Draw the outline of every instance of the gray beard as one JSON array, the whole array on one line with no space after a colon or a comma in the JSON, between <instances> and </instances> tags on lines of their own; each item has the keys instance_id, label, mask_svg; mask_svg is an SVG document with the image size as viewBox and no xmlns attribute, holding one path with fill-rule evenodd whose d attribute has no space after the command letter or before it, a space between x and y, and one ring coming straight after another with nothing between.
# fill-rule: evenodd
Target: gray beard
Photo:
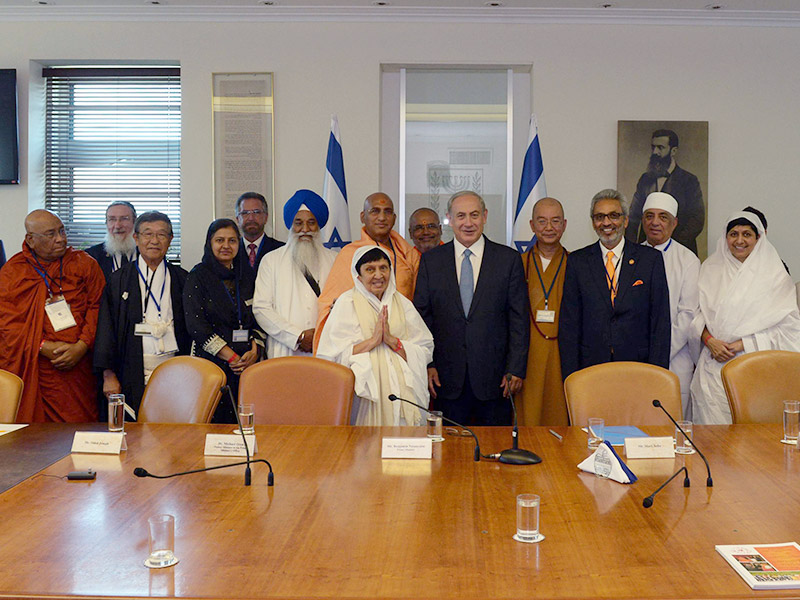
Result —
<instances>
[{"instance_id":1,"label":"gray beard","mask_svg":"<svg viewBox=\"0 0 800 600\"><path fill-rule=\"evenodd\" d=\"M293 261L302 274L306 269L315 280L319 281L320 277L320 256L321 250L325 248L322 244L319 232L312 233L313 241L309 242L300 240L300 236L290 230L287 245L291 254Z\"/></svg>"},{"instance_id":2,"label":"gray beard","mask_svg":"<svg viewBox=\"0 0 800 600\"><path fill-rule=\"evenodd\" d=\"M104 241L104 248L107 253L112 256L118 253L124 255L132 255L136 249L136 245L135 241L131 235L126 236L122 241L107 232Z\"/></svg>"}]
</instances>

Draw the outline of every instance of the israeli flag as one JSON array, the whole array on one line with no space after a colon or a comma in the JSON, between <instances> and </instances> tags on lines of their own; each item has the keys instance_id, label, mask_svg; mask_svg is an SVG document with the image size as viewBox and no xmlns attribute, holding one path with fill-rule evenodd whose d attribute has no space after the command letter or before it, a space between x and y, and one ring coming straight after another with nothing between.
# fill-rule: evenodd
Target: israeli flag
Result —
<instances>
[{"instance_id":1,"label":"israeli flag","mask_svg":"<svg viewBox=\"0 0 800 600\"><path fill-rule=\"evenodd\" d=\"M531 115L530 126L527 149L524 160L518 198L514 214L514 221L512 239L513 246L521 253L527 252L535 242L535 236L532 232L529 224L534 204L540 199L546 196L546 188L542 157L539 141L536 115Z\"/></svg>"},{"instance_id":2,"label":"israeli flag","mask_svg":"<svg viewBox=\"0 0 800 600\"><path fill-rule=\"evenodd\" d=\"M326 225L322 229L322 238L324 246L330 249L339 250L351 241L350 230L350 225L342 150L337 115L331 115L331 129L327 152L326 169L323 187L323 197L329 209L329 219Z\"/></svg>"}]
</instances>

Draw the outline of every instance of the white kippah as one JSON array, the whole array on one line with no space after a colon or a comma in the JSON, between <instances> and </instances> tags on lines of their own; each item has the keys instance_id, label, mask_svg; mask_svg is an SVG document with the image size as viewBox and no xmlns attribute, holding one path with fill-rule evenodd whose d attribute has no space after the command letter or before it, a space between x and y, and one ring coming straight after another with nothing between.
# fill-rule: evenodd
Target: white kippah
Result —
<instances>
[{"instance_id":1,"label":"white kippah","mask_svg":"<svg viewBox=\"0 0 800 600\"><path fill-rule=\"evenodd\" d=\"M653 192L647 196L646 200L642 209L642 213L650 209L658 209L663 210L669 213L674 217L677 217L678 209L678 204L674 197L667 193L663 192Z\"/></svg>"}]
</instances>

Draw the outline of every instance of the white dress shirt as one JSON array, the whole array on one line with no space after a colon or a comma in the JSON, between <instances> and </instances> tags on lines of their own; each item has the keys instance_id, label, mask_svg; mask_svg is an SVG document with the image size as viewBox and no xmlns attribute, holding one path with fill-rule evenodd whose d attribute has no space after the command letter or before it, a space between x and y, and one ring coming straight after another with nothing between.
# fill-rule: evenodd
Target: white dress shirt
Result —
<instances>
[{"instance_id":1,"label":"white dress shirt","mask_svg":"<svg viewBox=\"0 0 800 600\"><path fill-rule=\"evenodd\" d=\"M625 240L624 235L619 243L613 248L609 249L604 246L601 241L597 241L600 247L603 268L606 269L607 254L610 250L613 254L613 259L615 267L613 285L617 285L621 269ZM607 269L606 272L608 274Z\"/></svg>"},{"instance_id":2,"label":"white dress shirt","mask_svg":"<svg viewBox=\"0 0 800 600\"><path fill-rule=\"evenodd\" d=\"M472 253L469 258L473 269L473 291L476 288L481 267L483 254L485 249L485 239L482 235L478 240L471 245L469 249ZM454 238L454 242L456 269L457 277L459 284L461 280L461 272L464 253L467 248Z\"/></svg>"}]
</instances>

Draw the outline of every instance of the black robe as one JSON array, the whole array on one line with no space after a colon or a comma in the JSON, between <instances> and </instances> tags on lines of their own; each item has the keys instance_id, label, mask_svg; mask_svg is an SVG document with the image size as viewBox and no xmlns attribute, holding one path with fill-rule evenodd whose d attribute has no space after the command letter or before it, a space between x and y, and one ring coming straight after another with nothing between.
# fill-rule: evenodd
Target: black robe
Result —
<instances>
[{"instance_id":1,"label":"black robe","mask_svg":"<svg viewBox=\"0 0 800 600\"><path fill-rule=\"evenodd\" d=\"M94 352L94 367L101 377L105 369L113 370L120 382L126 401L138 414L144 390L144 373L142 339L134 334L135 325L143 321L142 303L136 261L128 263L110 275L101 302ZM180 267L167 263L170 279L170 292L175 333L179 355L188 355L191 347L191 339L186 329L182 295L188 273Z\"/></svg>"}]
</instances>

